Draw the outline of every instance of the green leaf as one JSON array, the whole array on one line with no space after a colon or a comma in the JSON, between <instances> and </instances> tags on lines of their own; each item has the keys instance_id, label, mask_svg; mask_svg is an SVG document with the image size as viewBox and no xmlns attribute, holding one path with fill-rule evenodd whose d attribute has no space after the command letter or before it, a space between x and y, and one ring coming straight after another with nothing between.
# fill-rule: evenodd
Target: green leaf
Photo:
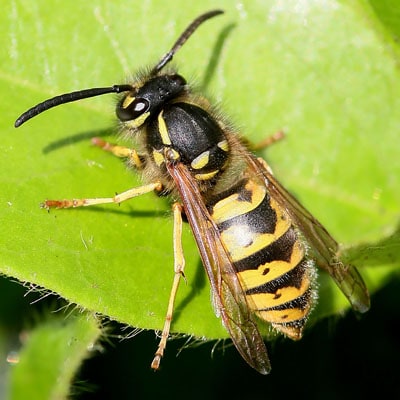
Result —
<instances>
[{"instance_id":1,"label":"green leaf","mask_svg":"<svg viewBox=\"0 0 400 400\"><path fill-rule=\"evenodd\" d=\"M54 400L67 398L72 380L83 359L87 357L89 350L94 348L94 344L98 338L100 332L96 319L86 314L76 314L67 318L53 318L41 324L28 334L27 342L19 354L19 361L13 368L11 376L10 399L49 399Z\"/></svg>"},{"instance_id":2,"label":"green leaf","mask_svg":"<svg viewBox=\"0 0 400 400\"><path fill-rule=\"evenodd\" d=\"M168 49L187 24L200 13L215 6L210 0L187 7L187 2L175 0L171 6L159 1L148 1L136 4L124 1L55 2L50 9L46 1L8 2L0 18L4 33L1 38L0 100L2 141L0 205L2 209L0 271L8 276L40 285L83 307L136 327L158 329L162 327L173 276L172 223L168 201L149 194L117 206L112 205L81 209L43 211L38 204L45 199L106 197L141 184L134 173L126 169L121 161L91 146L89 138L98 135L114 141L113 98L105 96L62 106L37 117L16 131L12 126L16 117L31 106L54 95L79 89L124 82L125 76L146 65L153 65ZM224 0L218 5L227 12L202 26L174 58L184 76L195 77L202 90L210 92L232 118L243 136L255 142L283 128L286 133L285 140L267 150L267 157L277 176L344 246L360 250L353 258L362 261L376 245L394 235L393 246L398 247L398 199L400 168L398 157L399 100L400 80L397 64L398 46L392 39L393 30L363 1L258 2L244 1L237 4ZM180 286L172 330L211 338L226 337L227 333L213 314L207 281L191 234L186 226L183 241L187 265L187 283ZM366 266L358 264L373 289L379 288L400 265L399 252L386 245L381 252L394 254L384 262ZM321 274L320 306L314 313L315 318L341 310L348 305L329 278Z\"/></svg>"}]
</instances>

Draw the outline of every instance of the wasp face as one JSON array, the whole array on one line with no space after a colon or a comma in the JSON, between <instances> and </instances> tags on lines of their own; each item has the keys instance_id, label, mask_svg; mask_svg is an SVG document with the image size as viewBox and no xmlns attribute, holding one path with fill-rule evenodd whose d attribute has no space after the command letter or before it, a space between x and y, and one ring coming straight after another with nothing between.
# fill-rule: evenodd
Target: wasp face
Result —
<instances>
[{"instance_id":1,"label":"wasp face","mask_svg":"<svg viewBox=\"0 0 400 400\"><path fill-rule=\"evenodd\" d=\"M177 97L185 91L186 85L186 81L181 75L175 74L163 74L149 79L142 85L125 95L118 104L116 110L117 117L123 122L128 122L128 125L135 128L141 127L149 117L155 115L169 102Z\"/></svg>"}]
</instances>

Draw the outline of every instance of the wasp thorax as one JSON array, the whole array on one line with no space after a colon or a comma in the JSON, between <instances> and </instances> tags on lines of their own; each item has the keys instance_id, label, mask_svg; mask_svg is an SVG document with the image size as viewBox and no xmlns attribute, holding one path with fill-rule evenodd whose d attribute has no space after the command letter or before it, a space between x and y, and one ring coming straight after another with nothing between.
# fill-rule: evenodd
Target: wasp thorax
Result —
<instances>
[{"instance_id":1,"label":"wasp thorax","mask_svg":"<svg viewBox=\"0 0 400 400\"><path fill-rule=\"evenodd\" d=\"M128 122L135 127L140 127L151 116L159 112L164 106L177 97L185 91L186 83L184 78L176 73L169 75L163 75L157 76L148 80L141 86L125 95L118 104L116 110L117 117L123 122Z\"/></svg>"}]
</instances>

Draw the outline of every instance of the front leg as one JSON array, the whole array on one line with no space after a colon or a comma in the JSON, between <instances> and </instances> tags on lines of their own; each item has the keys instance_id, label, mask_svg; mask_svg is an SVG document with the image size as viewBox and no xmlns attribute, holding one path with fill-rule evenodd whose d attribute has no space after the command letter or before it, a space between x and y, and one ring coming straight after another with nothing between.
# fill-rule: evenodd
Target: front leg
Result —
<instances>
[{"instance_id":1,"label":"front leg","mask_svg":"<svg viewBox=\"0 0 400 400\"><path fill-rule=\"evenodd\" d=\"M174 227L173 239L174 257L174 274L175 272L173 283L170 294L163 330L161 334L161 339L153 360L151 364L151 368L158 371L166 346L170 331L172 320L176 296L181 278L185 278L184 272L185 262L182 245L182 216L183 208L180 203L173 203Z\"/></svg>"},{"instance_id":2,"label":"front leg","mask_svg":"<svg viewBox=\"0 0 400 400\"><path fill-rule=\"evenodd\" d=\"M122 202L130 199L147 193L153 191L160 192L163 190L163 186L160 181L156 181L149 184L134 188L128 190L112 197L104 198L77 199L67 200L47 200L42 203L41 207L48 210L51 208L74 208L84 206L99 205L101 204L114 203L118 204Z\"/></svg>"}]
</instances>

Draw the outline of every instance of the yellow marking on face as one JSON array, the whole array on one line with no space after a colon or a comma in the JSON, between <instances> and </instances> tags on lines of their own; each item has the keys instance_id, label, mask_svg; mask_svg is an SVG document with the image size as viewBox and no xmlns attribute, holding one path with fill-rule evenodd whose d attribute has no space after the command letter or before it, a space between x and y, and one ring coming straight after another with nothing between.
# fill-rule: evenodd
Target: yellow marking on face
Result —
<instances>
[{"instance_id":1,"label":"yellow marking on face","mask_svg":"<svg viewBox=\"0 0 400 400\"><path fill-rule=\"evenodd\" d=\"M251 269L239 272L238 276L245 290L253 288L272 281L277 278L285 274L294 268L302 259L304 255L304 251L303 247L299 241L296 241L293 247L290 261L289 262L278 260L263 264L256 269Z\"/></svg>"},{"instance_id":2,"label":"yellow marking on face","mask_svg":"<svg viewBox=\"0 0 400 400\"><path fill-rule=\"evenodd\" d=\"M224 151L227 152L229 151L229 145L227 141L228 140L224 140L217 143L217 146Z\"/></svg>"},{"instance_id":3,"label":"yellow marking on face","mask_svg":"<svg viewBox=\"0 0 400 400\"><path fill-rule=\"evenodd\" d=\"M191 167L195 169L200 169L204 167L208 164L209 160L210 153L209 151L205 151L195 158L191 163Z\"/></svg>"},{"instance_id":4,"label":"yellow marking on face","mask_svg":"<svg viewBox=\"0 0 400 400\"><path fill-rule=\"evenodd\" d=\"M217 224L229 219L246 213L251 211L257 207L263 200L266 193L266 189L264 185L258 185L253 181L251 180L246 184L245 189L251 192L251 201L248 202L239 200L239 194L235 193L221 200L214 205L212 215L213 219Z\"/></svg>"},{"instance_id":5,"label":"yellow marking on face","mask_svg":"<svg viewBox=\"0 0 400 400\"><path fill-rule=\"evenodd\" d=\"M283 220L276 225L276 231L272 234L252 232L250 228L246 225L234 225L221 232L221 238L229 252L233 262L235 262L250 256L261 250L282 236L290 227L290 220Z\"/></svg>"},{"instance_id":6,"label":"yellow marking on face","mask_svg":"<svg viewBox=\"0 0 400 400\"><path fill-rule=\"evenodd\" d=\"M122 108L126 109L127 108L128 108L131 103L136 99L135 96L129 95L127 95L124 99L122 104Z\"/></svg>"},{"instance_id":7,"label":"yellow marking on face","mask_svg":"<svg viewBox=\"0 0 400 400\"><path fill-rule=\"evenodd\" d=\"M209 180L213 178L219 171L220 170L216 170L211 172L202 174L195 174L195 179L200 180Z\"/></svg>"},{"instance_id":8,"label":"yellow marking on face","mask_svg":"<svg viewBox=\"0 0 400 400\"><path fill-rule=\"evenodd\" d=\"M136 128L140 127L143 124L150 114L150 112L147 112L140 115L140 116L135 119L127 121L125 124L129 127Z\"/></svg>"},{"instance_id":9,"label":"yellow marking on face","mask_svg":"<svg viewBox=\"0 0 400 400\"><path fill-rule=\"evenodd\" d=\"M294 308L279 310L259 311L255 313L262 319L271 323L275 323L279 324L291 322L299 320L303 318L307 315L309 311L309 306L304 309L298 308ZM277 329L281 329L277 326L276 327Z\"/></svg>"},{"instance_id":10,"label":"yellow marking on face","mask_svg":"<svg viewBox=\"0 0 400 400\"><path fill-rule=\"evenodd\" d=\"M258 310L276 307L288 302L294 300L304 294L309 288L311 283L308 276L304 275L301 285L299 288L293 286L289 286L279 289L274 293L260 293L249 295L247 297L249 304L251 308L256 307L253 309Z\"/></svg>"},{"instance_id":11,"label":"yellow marking on face","mask_svg":"<svg viewBox=\"0 0 400 400\"><path fill-rule=\"evenodd\" d=\"M162 141L163 144L166 145L171 145L171 141L169 136L167 127L165 121L163 117L163 111L161 111L158 116L158 121L159 131Z\"/></svg>"},{"instance_id":12,"label":"yellow marking on face","mask_svg":"<svg viewBox=\"0 0 400 400\"><path fill-rule=\"evenodd\" d=\"M158 151L154 149L152 154L153 154L154 161L155 161L158 166L161 166L165 161L163 154Z\"/></svg>"}]
</instances>

